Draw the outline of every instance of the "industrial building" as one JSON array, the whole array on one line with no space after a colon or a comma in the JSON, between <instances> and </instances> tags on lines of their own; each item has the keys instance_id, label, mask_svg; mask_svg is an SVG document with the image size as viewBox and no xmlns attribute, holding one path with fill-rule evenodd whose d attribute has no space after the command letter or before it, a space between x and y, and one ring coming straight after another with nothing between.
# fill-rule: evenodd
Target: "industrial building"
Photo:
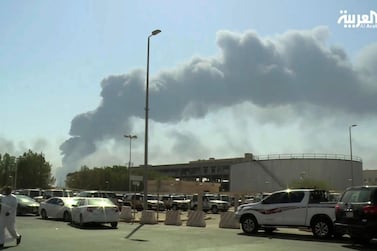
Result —
<instances>
[{"instance_id":1,"label":"industrial building","mask_svg":"<svg viewBox=\"0 0 377 251\"><path fill-rule=\"evenodd\" d=\"M362 162L360 158L353 156L351 161L350 157L346 155L324 154L279 154L260 156L256 156L250 153L246 153L244 157L220 159L211 158L204 160L189 161L189 163L162 165L158 165L151 167L156 171L183 181L215 182L220 184L220 192L246 193L257 192L268 192L287 188L293 182L300 179L309 179L322 181L329 185L331 189L341 191L352 185L359 185L363 184L363 173Z\"/></svg>"}]
</instances>

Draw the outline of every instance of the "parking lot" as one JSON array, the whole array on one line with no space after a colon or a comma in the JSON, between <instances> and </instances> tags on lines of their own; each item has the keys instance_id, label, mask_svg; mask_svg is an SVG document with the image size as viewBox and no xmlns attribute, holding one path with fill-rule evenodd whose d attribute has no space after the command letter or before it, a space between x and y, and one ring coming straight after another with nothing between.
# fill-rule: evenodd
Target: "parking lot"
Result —
<instances>
[{"instance_id":1,"label":"parking lot","mask_svg":"<svg viewBox=\"0 0 377 251\"><path fill-rule=\"evenodd\" d=\"M138 223L132 223L120 222L117 229L112 229L106 225L90 225L82 229L69 223L58 220L43 220L39 217L31 216L23 216L17 217L17 226L19 231L23 236L21 245L15 247L15 243L7 243L7 249L21 251L52 250L56 251L75 250L82 251L89 250L93 251L100 250L153 250L157 251L178 250L220 250L259 250L288 250L292 251L313 250L329 251L346 250L377 250L377 241L375 240L367 247L354 244L347 237L337 240L332 239L321 241L314 238L310 232L293 229L281 229L269 236L261 231L257 236L247 236L239 229L229 229L219 228L220 214L206 214L206 227L187 227L184 222L182 226L167 226L161 222L154 225L142 225ZM165 213L160 213L161 220Z\"/></svg>"}]
</instances>

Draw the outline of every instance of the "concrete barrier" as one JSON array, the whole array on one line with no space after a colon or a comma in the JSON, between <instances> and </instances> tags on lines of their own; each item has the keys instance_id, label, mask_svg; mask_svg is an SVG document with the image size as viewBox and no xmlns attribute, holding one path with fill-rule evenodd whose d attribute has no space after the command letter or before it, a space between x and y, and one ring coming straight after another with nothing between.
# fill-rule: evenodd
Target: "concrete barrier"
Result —
<instances>
[{"instance_id":1,"label":"concrete barrier","mask_svg":"<svg viewBox=\"0 0 377 251\"><path fill-rule=\"evenodd\" d=\"M120 219L121 219L127 222L131 222L134 218L132 214L132 210L130 206L122 206L120 215Z\"/></svg>"},{"instance_id":2,"label":"concrete barrier","mask_svg":"<svg viewBox=\"0 0 377 251\"><path fill-rule=\"evenodd\" d=\"M141 224L156 224L158 223L156 217L156 212L151 210L144 210L143 212L142 210L142 215L140 221Z\"/></svg>"},{"instance_id":3,"label":"concrete barrier","mask_svg":"<svg viewBox=\"0 0 377 251\"><path fill-rule=\"evenodd\" d=\"M205 213L202 211L189 211L188 214L188 219L186 224L187 226L200 227L206 227L205 217Z\"/></svg>"},{"instance_id":4,"label":"concrete barrier","mask_svg":"<svg viewBox=\"0 0 377 251\"><path fill-rule=\"evenodd\" d=\"M229 212L224 212L220 214L220 218L219 227L222 228L227 228L238 229L240 228L240 224L239 223L235 217L235 213L233 212L231 212L227 211Z\"/></svg>"},{"instance_id":5,"label":"concrete barrier","mask_svg":"<svg viewBox=\"0 0 377 251\"><path fill-rule=\"evenodd\" d=\"M181 211L179 210L169 210L171 211L166 211L165 225L174 225L181 226L182 224L181 215Z\"/></svg>"}]
</instances>

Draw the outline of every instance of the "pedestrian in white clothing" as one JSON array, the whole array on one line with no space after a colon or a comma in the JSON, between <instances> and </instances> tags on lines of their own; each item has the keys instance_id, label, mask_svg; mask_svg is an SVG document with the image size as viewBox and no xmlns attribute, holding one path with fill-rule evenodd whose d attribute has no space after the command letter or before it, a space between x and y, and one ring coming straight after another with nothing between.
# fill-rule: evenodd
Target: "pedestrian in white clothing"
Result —
<instances>
[{"instance_id":1,"label":"pedestrian in white clothing","mask_svg":"<svg viewBox=\"0 0 377 251\"><path fill-rule=\"evenodd\" d=\"M0 222L0 249L4 248L4 242L16 239L17 246L21 241L21 235L17 233L15 228L17 209L17 198L11 193L12 191L11 187L8 186L3 188L3 196L1 196ZM5 238L7 231L12 238Z\"/></svg>"}]
</instances>

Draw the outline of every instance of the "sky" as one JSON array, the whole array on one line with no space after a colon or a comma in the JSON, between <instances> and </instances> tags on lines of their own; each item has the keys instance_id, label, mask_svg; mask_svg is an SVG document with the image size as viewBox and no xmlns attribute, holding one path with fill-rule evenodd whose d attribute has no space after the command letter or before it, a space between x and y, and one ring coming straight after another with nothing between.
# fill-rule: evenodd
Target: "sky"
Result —
<instances>
[{"instance_id":1,"label":"sky","mask_svg":"<svg viewBox=\"0 0 377 251\"><path fill-rule=\"evenodd\" d=\"M377 9L376 1L339 1L211 0L178 1L174 0L102 1L2 0L0 6L0 153L9 153L17 156L28 150L43 153L52 166L55 177L62 182L67 173L79 170L82 165L96 167L129 164L129 140L122 135L137 135L138 139L132 140L132 164L136 166L144 164L145 87L148 37L154 29L161 29L161 33L150 38L149 141L148 154L149 164L185 163L197 159L241 157L246 153L257 155L306 153L350 155L350 138L352 142L353 155L362 158L364 169L377 169L376 141L373 136L377 134L377 18L373 14ZM372 27L346 27L342 16L345 10L350 15L367 15Z\"/></svg>"}]
</instances>

